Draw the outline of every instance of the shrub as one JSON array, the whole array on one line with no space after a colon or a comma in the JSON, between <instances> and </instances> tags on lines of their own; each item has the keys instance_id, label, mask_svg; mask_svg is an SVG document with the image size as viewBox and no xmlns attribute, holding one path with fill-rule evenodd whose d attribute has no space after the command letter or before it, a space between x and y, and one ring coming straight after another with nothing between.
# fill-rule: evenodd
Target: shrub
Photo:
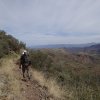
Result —
<instances>
[{"instance_id":1,"label":"shrub","mask_svg":"<svg viewBox=\"0 0 100 100\"><path fill-rule=\"evenodd\" d=\"M12 36L10 35L6 35L8 34L4 31L0 31L0 58L4 56L4 55L8 55L11 51L18 53L19 52L21 48L25 48L26 47L24 43L19 41Z\"/></svg>"}]
</instances>

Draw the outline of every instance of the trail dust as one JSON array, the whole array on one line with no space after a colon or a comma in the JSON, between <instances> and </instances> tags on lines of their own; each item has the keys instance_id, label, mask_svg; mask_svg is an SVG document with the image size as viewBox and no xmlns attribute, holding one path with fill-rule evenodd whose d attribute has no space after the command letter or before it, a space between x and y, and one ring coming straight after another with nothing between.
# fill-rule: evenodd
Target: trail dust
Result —
<instances>
[{"instance_id":1,"label":"trail dust","mask_svg":"<svg viewBox=\"0 0 100 100\"><path fill-rule=\"evenodd\" d=\"M0 100L63 100L60 94L61 94L60 89L55 82L55 81L52 80L46 81L42 73L39 72L35 70L31 69L30 71L31 79L26 78L26 80L23 80L21 70L20 70L18 65L16 65L16 60L17 62L18 57L6 57L8 58L4 58L0 60Z\"/></svg>"}]
</instances>

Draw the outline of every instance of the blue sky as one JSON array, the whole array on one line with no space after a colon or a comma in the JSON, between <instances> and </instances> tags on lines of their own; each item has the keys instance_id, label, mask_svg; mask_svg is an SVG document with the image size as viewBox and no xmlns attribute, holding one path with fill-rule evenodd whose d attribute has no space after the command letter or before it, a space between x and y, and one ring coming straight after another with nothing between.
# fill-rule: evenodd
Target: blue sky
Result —
<instances>
[{"instance_id":1,"label":"blue sky","mask_svg":"<svg viewBox=\"0 0 100 100\"><path fill-rule=\"evenodd\" d=\"M0 29L5 31L26 43L28 45L33 45L52 44L58 44L81 43L100 42L100 0L0 0Z\"/></svg>"}]
</instances>

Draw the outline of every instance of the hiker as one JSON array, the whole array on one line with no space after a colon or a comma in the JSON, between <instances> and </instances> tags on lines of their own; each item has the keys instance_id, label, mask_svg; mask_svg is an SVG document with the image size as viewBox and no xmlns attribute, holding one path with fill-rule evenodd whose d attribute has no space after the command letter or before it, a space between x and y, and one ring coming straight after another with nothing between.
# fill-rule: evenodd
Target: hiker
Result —
<instances>
[{"instance_id":1,"label":"hiker","mask_svg":"<svg viewBox=\"0 0 100 100\"><path fill-rule=\"evenodd\" d=\"M25 73L27 70L27 75L30 80L29 71L29 66L31 65L31 61L29 60L29 56L26 50L25 49L20 58L20 64L19 68L23 69L22 70L23 76L24 79L25 77Z\"/></svg>"}]
</instances>

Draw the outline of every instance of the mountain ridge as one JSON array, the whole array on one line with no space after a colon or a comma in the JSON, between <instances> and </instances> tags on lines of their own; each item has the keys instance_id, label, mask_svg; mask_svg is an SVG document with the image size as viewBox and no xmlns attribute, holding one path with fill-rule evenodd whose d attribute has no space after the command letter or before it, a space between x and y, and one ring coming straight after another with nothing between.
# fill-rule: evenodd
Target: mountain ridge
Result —
<instances>
[{"instance_id":1,"label":"mountain ridge","mask_svg":"<svg viewBox=\"0 0 100 100\"><path fill-rule=\"evenodd\" d=\"M100 44L98 43L93 43L95 42L91 43L87 43L77 44L55 44L43 45L31 46L28 47L31 48L64 48L65 46L65 48L78 47L86 47L91 46L96 44Z\"/></svg>"}]
</instances>

